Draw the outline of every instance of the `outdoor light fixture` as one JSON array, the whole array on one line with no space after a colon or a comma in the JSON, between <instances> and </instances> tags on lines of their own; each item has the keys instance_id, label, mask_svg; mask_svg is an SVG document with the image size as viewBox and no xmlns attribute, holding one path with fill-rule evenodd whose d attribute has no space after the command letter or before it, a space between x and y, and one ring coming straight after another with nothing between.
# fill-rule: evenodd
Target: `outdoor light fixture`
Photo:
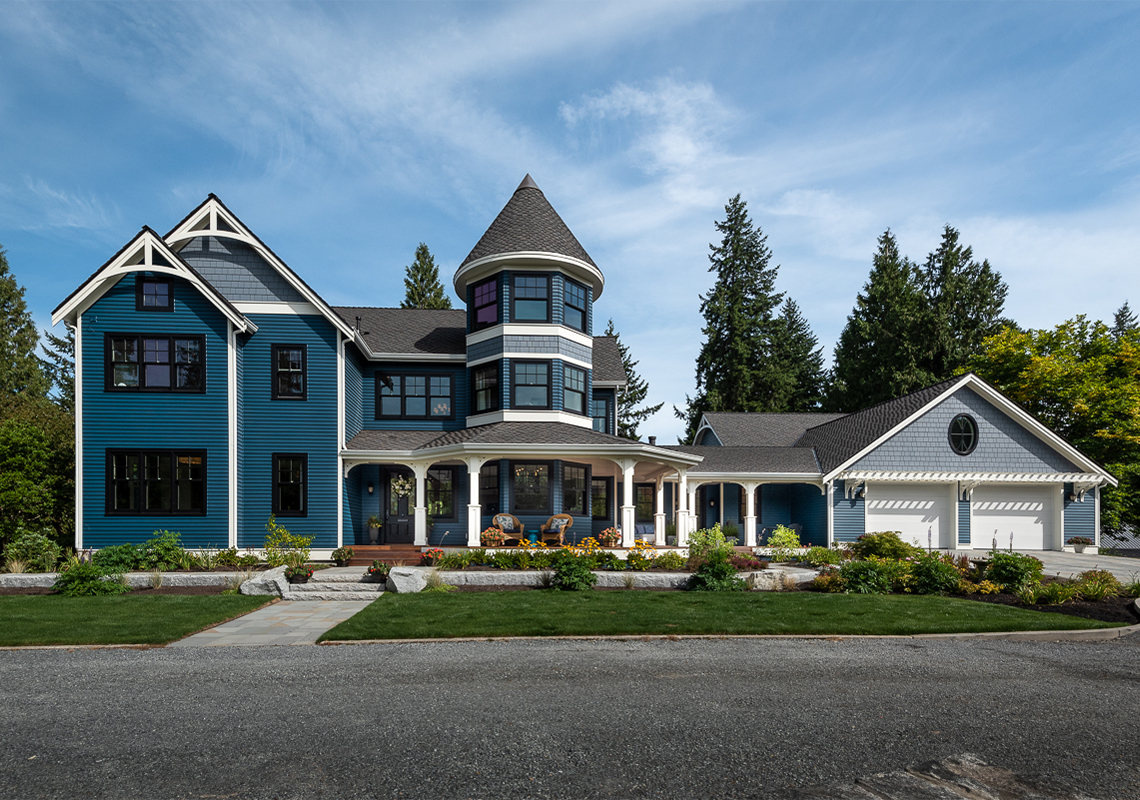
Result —
<instances>
[{"instance_id":1,"label":"outdoor light fixture","mask_svg":"<svg viewBox=\"0 0 1140 800\"><path fill-rule=\"evenodd\" d=\"M370 482L367 487L367 491L370 495L373 494L374 490L374 485Z\"/></svg>"}]
</instances>

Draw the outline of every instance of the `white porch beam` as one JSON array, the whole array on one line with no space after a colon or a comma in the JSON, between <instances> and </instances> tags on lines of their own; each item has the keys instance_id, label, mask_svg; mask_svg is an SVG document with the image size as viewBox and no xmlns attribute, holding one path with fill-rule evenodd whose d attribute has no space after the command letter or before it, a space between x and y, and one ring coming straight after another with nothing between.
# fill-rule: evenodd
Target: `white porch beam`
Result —
<instances>
[{"instance_id":1,"label":"white porch beam","mask_svg":"<svg viewBox=\"0 0 1140 800\"><path fill-rule=\"evenodd\" d=\"M426 475L429 465L423 463L411 464L415 477L415 500L416 504L414 508L414 545L419 546L427 546L429 533L427 527L426 484Z\"/></svg>"},{"instance_id":2,"label":"white porch beam","mask_svg":"<svg viewBox=\"0 0 1140 800\"><path fill-rule=\"evenodd\" d=\"M659 476L656 481L655 507L654 522L654 535L655 543L659 545L665 545L665 526L666 515L664 505L664 488L665 482L663 476Z\"/></svg>"},{"instance_id":3,"label":"white porch beam","mask_svg":"<svg viewBox=\"0 0 1140 800\"><path fill-rule=\"evenodd\" d=\"M467 547L476 547L480 546L481 520L482 513L480 499L480 471L487 458L473 456L463 459L468 471L469 481L469 502L467 508Z\"/></svg>"},{"instance_id":4,"label":"white porch beam","mask_svg":"<svg viewBox=\"0 0 1140 800\"><path fill-rule=\"evenodd\" d=\"M754 547L757 543L757 533L756 496L756 492L760 484L752 482L745 482L742 485L747 497L746 502L746 511L744 519L744 546Z\"/></svg>"}]
</instances>

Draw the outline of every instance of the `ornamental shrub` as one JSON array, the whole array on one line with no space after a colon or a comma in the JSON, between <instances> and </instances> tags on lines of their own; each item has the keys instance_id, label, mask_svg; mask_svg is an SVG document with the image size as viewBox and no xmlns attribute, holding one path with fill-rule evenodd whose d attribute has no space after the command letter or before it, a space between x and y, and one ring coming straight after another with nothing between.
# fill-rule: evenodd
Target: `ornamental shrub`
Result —
<instances>
[{"instance_id":1,"label":"ornamental shrub","mask_svg":"<svg viewBox=\"0 0 1140 800\"><path fill-rule=\"evenodd\" d=\"M123 573L137 570L144 566L145 551L136 545L131 543L105 547L95 552L92 558L92 562L100 567L108 574Z\"/></svg>"},{"instance_id":2,"label":"ornamental shrub","mask_svg":"<svg viewBox=\"0 0 1140 800\"><path fill-rule=\"evenodd\" d=\"M995 551L990 552L988 556L989 560L985 570L985 578L1001 586L1003 591L1014 592L1031 583L1040 583L1043 575L1043 565L1041 561L1031 556L1012 552Z\"/></svg>"},{"instance_id":3,"label":"ornamental shrub","mask_svg":"<svg viewBox=\"0 0 1140 800\"><path fill-rule=\"evenodd\" d=\"M553 574L551 585L554 589L566 591L578 591L592 589L597 581L597 577L591 569L588 557L578 556L566 551L560 551L552 562Z\"/></svg>"},{"instance_id":4,"label":"ornamental shrub","mask_svg":"<svg viewBox=\"0 0 1140 800\"><path fill-rule=\"evenodd\" d=\"M839 571L835 569L825 569L812 581L812 588L818 591L833 593L843 593L847 591L847 585L846 581Z\"/></svg>"},{"instance_id":5,"label":"ornamental shrub","mask_svg":"<svg viewBox=\"0 0 1140 800\"><path fill-rule=\"evenodd\" d=\"M71 566L68 570L60 573L53 586L56 591L66 596L116 595L129 592L130 588L125 584L123 574L109 574L94 563L81 562Z\"/></svg>"},{"instance_id":6,"label":"ornamental shrub","mask_svg":"<svg viewBox=\"0 0 1140 800\"><path fill-rule=\"evenodd\" d=\"M180 533L165 530L155 532L154 536L143 545L144 554L142 566L147 569L165 571L179 568L185 560L185 552L181 545Z\"/></svg>"},{"instance_id":7,"label":"ornamental shrub","mask_svg":"<svg viewBox=\"0 0 1140 800\"><path fill-rule=\"evenodd\" d=\"M914 592L920 594L934 594L943 595L957 593L963 577L958 568L939 553L918 556L911 568L911 578Z\"/></svg>"},{"instance_id":8,"label":"ornamental shrub","mask_svg":"<svg viewBox=\"0 0 1140 800\"><path fill-rule=\"evenodd\" d=\"M653 561L653 568L675 571L679 571L684 569L687 563L685 558L675 551L668 551L655 557Z\"/></svg>"},{"instance_id":9,"label":"ornamental shrub","mask_svg":"<svg viewBox=\"0 0 1140 800\"><path fill-rule=\"evenodd\" d=\"M53 572L61 557L61 546L42 532L18 527L15 538L8 545L5 551L8 560L22 562L28 572Z\"/></svg>"},{"instance_id":10,"label":"ornamental shrub","mask_svg":"<svg viewBox=\"0 0 1140 800\"><path fill-rule=\"evenodd\" d=\"M1115 597L1123 592L1123 587L1120 581L1111 573L1105 570L1088 570L1078 575L1076 587L1081 597L1087 600L1097 602L1109 597Z\"/></svg>"},{"instance_id":11,"label":"ornamental shrub","mask_svg":"<svg viewBox=\"0 0 1140 800\"><path fill-rule=\"evenodd\" d=\"M844 587L843 591L862 594L886 594L891 592L897 569L892 569L890 561L877 560L852 561L844 563L839 571Z\"/></svg>"},{"instance_id":12,"label":"ornamental shrub","mask_svg":"<svg viewBox=\"0 0 1140 800\"><path fill-rule=\"evenodd\" d=\"M715 554L722 552L726 554L732 552L732 547L727 542L719 524L715 524L712 528L697 530L690 535L688 546L688 562L691 569L697 569L700 565L713 558Z\"/></svg>"},{"instance_id":13,"label":"ornamental shrub","mask_svg":"<svg viewBox=\"0 0 1140 800\"><path fill-rule=\"evenodd\" d=\"M831 549L826 547L815 546L810 548L806 554L802 556L802 560L811 566L817 568L827 565L835 565L841 563L843 556L841 551Z\"/></svg>"},{"instance_id":14,"label":"ornamental shrub","mask_svg":"<svg viewBox=\"0 0 1140 800\"><path fill-rule=\"evenodd\" d=\"M776 529L769 535L766 545L772 549L771 557L773 561L790 561L794 556L796 551L801 548L801 544L798 533L793 529L779 524Z\"/></svg>"},{"instance_id":15,"label":"ornamental shrub","mask_svg":"<svg viewBox=\"0 0 1140 800\"><path fill-rule=\"evenodd\" d=\"M879 532L863 534L852 544L853 557L857 559L865 559L871 556L890 559L901 559L918 556L923 552L920 548L902 541L898 532Z\"/></svg>"},{"instance_id":16,"label":"ornamental shrub","mask_svg":"<svg viewBox=\"0 0 1140 800\"><path fill-rule=\"evenodd\" d=\"M309 560L312 537L307 537L290 534L286 528L276 522L275 515L271 514L266 525L267 535L265 541L265 558L270 567L277 567L287 564L302 564Z\"/></svg>"},{"instance_id":17,"label":"ornamental shrub","mask_svg":"<svg viewBox=\"0 0 1140 800\"><path fill-rule=\"evenodd\" d=\"M748 588L746 582L738 577L736 568L730 563L727 554L723 550L715 551L701 564L690 578L687 585L689 591L744 591Z\"/></svg>"}]
</instances>

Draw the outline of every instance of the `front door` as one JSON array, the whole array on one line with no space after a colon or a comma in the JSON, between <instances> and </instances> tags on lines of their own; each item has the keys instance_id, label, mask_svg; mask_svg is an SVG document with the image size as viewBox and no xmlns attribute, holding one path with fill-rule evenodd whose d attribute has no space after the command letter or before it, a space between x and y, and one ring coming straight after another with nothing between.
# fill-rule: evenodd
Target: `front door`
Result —
<instances>
[{"instance_id":1,"label":"front door","mask_svg":"<svg viewBox=\"0 0 1140 800\"><path fill-rule=\"evenodd\" d=\"M382 533L382 542L386 544L414 544L414 488L409 492L401 494L402 489L406 490L407 483L415 480L410 473L391 471L388 474L385 523Z\"/></svg>"}]
</instances>

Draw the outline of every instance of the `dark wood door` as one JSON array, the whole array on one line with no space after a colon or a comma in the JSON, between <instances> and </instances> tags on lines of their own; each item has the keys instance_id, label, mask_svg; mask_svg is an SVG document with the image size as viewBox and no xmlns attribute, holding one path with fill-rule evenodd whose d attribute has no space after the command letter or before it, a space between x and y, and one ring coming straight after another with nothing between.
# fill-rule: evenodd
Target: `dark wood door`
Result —
<instances>
[{"instance_id":1,"label":"dark wood door","mask_svg":"<svg viewBox=\"0 0 1140 800\"><path fill-rule=\"evenodd\" d=\"M399 496L392 487L392 480L401 477L400 473L393 472L389 473L385 523L382 533L382 539L384 544L414 544L414 518L413 501L411 495Z\"/></svg>"}]
</instances>

